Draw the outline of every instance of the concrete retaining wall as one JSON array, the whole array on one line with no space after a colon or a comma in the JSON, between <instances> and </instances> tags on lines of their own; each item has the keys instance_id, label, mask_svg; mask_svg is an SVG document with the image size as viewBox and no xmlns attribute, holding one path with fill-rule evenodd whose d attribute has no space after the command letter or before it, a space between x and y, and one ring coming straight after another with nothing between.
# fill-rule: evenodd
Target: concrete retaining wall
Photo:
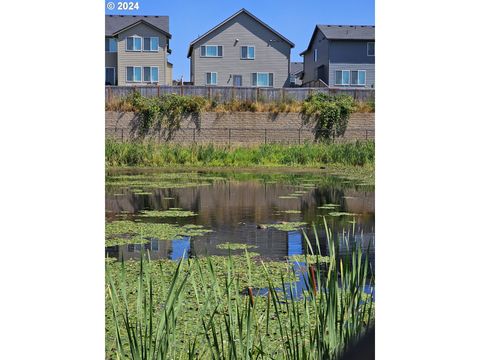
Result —
<instances>
[{"instance_id":1,"label":"concrete retaining wall","mask_svg":"<svg viewBox=\"0 0 480 360\"><path fill-rule=\"evenodd\" d=\"M122 140L130 140L144 137L162 142L166 140L177 143L193 143L239 144L282 143L301 143L314 140L314 135L310 126L303 125L301 115L297 113L281 113L277 114L257 112L245 112L223 113L207 112L203 113L197 118L187 117L182 119L180 129L172 133L164 130L151 131L145 136L141 136L139 130L139 118L134 112L120 112L106 111L105 116L106 136ZM375 140L375 113L353 113L350 118L344 137L336 139L336 141Z\"/></svg>"}]
</instances>

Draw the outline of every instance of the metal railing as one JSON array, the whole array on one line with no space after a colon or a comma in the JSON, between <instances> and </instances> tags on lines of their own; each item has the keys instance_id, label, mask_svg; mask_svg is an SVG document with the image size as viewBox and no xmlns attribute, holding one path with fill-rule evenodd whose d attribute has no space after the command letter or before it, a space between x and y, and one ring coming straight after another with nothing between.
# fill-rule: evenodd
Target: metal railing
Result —
<instances>
[{"instance_id":1,"label":"metal railing","mask_svg":"<svg viewBox=\"0 0 480 360\"><path fill-rule=\"evenodd\" d=\"M105 127L105 133L106 137L122 141L126 141L144 139L155 141L161 143L167 142L178 143L192 143L207 144L209 143L227 145L236 144L250 144L252 145L277 143L286 144L299 144L315 141L315 136L312 129L306 128L223 128L219 127L201 128L182 128L169 134L162 132L154 132L144 135L140 135L128 128L110 127ZM348 128L343 136L332 139L335 143L360 141L375 140L375 129L369 128Z\"/></svg>"},{"instance_id":2,"label":"metal railing","mask_svg":"<svg viewBox=\"0 0 480 360\"><path fill-rule=\"evenodd\" d=\"M105 86L105 97L106 101L127 96L137 91L143 96L148 97L157 97L166 94L172 94L196 96L200 96L221 102L225 102L235 100L243 101L268 102L293 101L303 101L311 94L319 92L334 95L348 95L359 101L366 101L373 100L375 96L375 89L337 88L300 87L286 88L270 88L248 87L218 86L198 86L186 85L184 86Z\"/></svg>"}]
</instances>

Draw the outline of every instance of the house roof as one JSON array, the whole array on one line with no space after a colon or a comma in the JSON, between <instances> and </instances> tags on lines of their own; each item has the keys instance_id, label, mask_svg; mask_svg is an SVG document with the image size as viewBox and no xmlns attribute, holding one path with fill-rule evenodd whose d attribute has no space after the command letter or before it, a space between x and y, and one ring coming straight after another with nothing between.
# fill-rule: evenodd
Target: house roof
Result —
<instances>
[{"instance_id":1,"label":"house roof","mask_svg":"<svg viewBox=\"0 0 480 360\"><path fill-rule=\"evenodd\" d=\"M293 74L297 74L302 71L303 71L303 63L301 62L291 62L290 65L290 73Z\"/></svg>"},{"instance_id":2,"label":"house roof","mask_svg":"<svg viewBox=\"0 0 480 360\"><path fill-rule=\"evenodd\" d=\"M275 30L259 19L251 13L244 8L243 8L225 20L208 31L190 43L187 57L190 57L193 47L193 45L214 31L222 26L226 23L239 15L243 13L249 16L255 20L263 26L274 33L286 42L293 48L295 46L294 43L289 40Z\"/></svg>"},{"instance_id":3,"label":"house roof","mask_svg":"<svg viewBox=\"0 0 480 360\"><path fill-rule=\"evenodd\" d=\"M317 31L321 31L328 40L375 40L375 26L367 25L325 25L317 24L315 28L309 43L308 48L299 54L302 55L310 49L312 43Z\"/></svg>"},{"instance_id":4,"label":"house roof","mask_svg":"<svg viewBox=\"0 0 480 360\"><path fill-rule=\"evenodd\" d=\"M171 34L169 32L169 16L143 16L131 15L127 16L121 15L105 15L105 36L114 36L121 32L126 30L140 23L146 24L163 33L169 38L171 38Z\"/></svg>"}]
</instances>

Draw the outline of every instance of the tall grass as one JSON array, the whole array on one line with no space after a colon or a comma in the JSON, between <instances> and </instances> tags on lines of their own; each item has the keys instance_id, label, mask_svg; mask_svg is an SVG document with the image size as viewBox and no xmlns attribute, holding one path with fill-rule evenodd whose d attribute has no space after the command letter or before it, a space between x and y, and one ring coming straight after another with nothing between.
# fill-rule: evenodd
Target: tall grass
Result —
<instances>
[{"instance_id":1,"label":"tall grass","mask_svg":"<svg viewBox=\"0 0 480 360\"><path fill-rule=\"evenodd\" d=\"M363 292L367 286L373 288L373 277L368 258L358 245L351 246L345 255L339 256L337 250L341 241L348 246L350 234L344 235L334 240L326 225L330 261L326 264L321 262L318 255L315 262L306 256L303 270L305 286L300 297L296 296L297 289L286 281L287 274L274 278L263 263L253 263L246 251L246 262L240 266L230 255L225 261L225 268L219 273L210 258L203 262L197 259L180 261L171 275L169 283L165 281L164 270L160 274L161 292L166 291L165 300L157 303L153 294L156 290L152 280L151 269L154 263L147 258L139 263L140 269L136 278L129 280L137 282L136 301L129 301L124 264L122 262L120 281L114 281L107 262L107 287L115 324L116 354L118 359L258 359L323 359L330 360L339 359L348 345L357 341L373 324L373 294ZM268 295L256 296L252 285L253 271L261 271L268 283ZM192 329L190 336L182 336L177 318L184 312L189 312ZM309 249L320 248L318 236L315 231L315 245L307 239ZM247 289L239 277L240 272L246 272ZM137 311L129 310L133 305Z\"/></svg>"},{"instance_id":2,"label":"tall grass","mask_svg":"<svg viewBox=\"0 0 480 360\"><path fill-rule=\"evenodd\" d=\"M189 165L196 166L312 166L327 164L334 164L362 166L374 163L375 149L373 141L337 144L329 143L322 143L295 145L285 145L269 144L251 147L236 147L205 145L156 144L152 142L123 142L107 139L105 147L105 160L107 166L153 166Z\"/></svg>"}]
</instances>

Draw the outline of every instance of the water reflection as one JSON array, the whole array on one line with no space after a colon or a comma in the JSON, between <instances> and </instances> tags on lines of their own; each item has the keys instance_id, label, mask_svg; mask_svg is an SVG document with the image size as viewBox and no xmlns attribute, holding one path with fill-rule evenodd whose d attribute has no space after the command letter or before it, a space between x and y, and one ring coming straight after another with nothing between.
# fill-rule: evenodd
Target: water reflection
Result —
<instances>
[{"instance_id":1,"label":"water reflection","mask_svg":"<svg viewBox=\"0 0 480 360\"><path fill-rule=\"evenodd\" d=\"M197 213L196 217L184 218L140 219L144 221L166 222L182 225L190 224L201 225L213 232L191 238L168 241L152 240L149 244L106 247L106 255L118 258L122 256L126 259L139 259L142 247L150 250L152 259L163 258L178 259L185 253L188 257L204 255L228 255L228 250L218 249L217 245L227 242L242 243L255 246L252 250L265 258L276 259L284 259L288 256L304 254L308 248L301 232L297 231L285 232L270 228L266 229L258 228L262 224L271 224L281 222L303 221L309 224L313 222L321 225L317 229L320 239L320 252L325 255L328 251L325 231L323 227L323 217L335 234L341 234L344 230L356 234L351 236L353 242L361 242L365 251L374 238L375 219L374 192L342 182L322 185L310 181L310 186L305 186L306 181L300 176L295 183L283 183L264 181L260 179L236 180L225 179L213 182L209 185L193 186L186 188L151 189L143 194L134 193L129 187L111 189L107 189L106 200L107 220L111 221L120 213L133 220L139 212L146 210L166 210L170 208L179 208ZM357 214L355 224L351 224L352 216L330 216L331 210L320 208L326 204L338 204L334 211L353 213ZM308 226L306 232L313 245L315 244L313 231ZM339 248L340 255L347 250L346 244L341 244ZM370 252L374 255L374 247L370 246ZM287 197L297 191L296 197Z\"/></svg>"}]
</instances>

